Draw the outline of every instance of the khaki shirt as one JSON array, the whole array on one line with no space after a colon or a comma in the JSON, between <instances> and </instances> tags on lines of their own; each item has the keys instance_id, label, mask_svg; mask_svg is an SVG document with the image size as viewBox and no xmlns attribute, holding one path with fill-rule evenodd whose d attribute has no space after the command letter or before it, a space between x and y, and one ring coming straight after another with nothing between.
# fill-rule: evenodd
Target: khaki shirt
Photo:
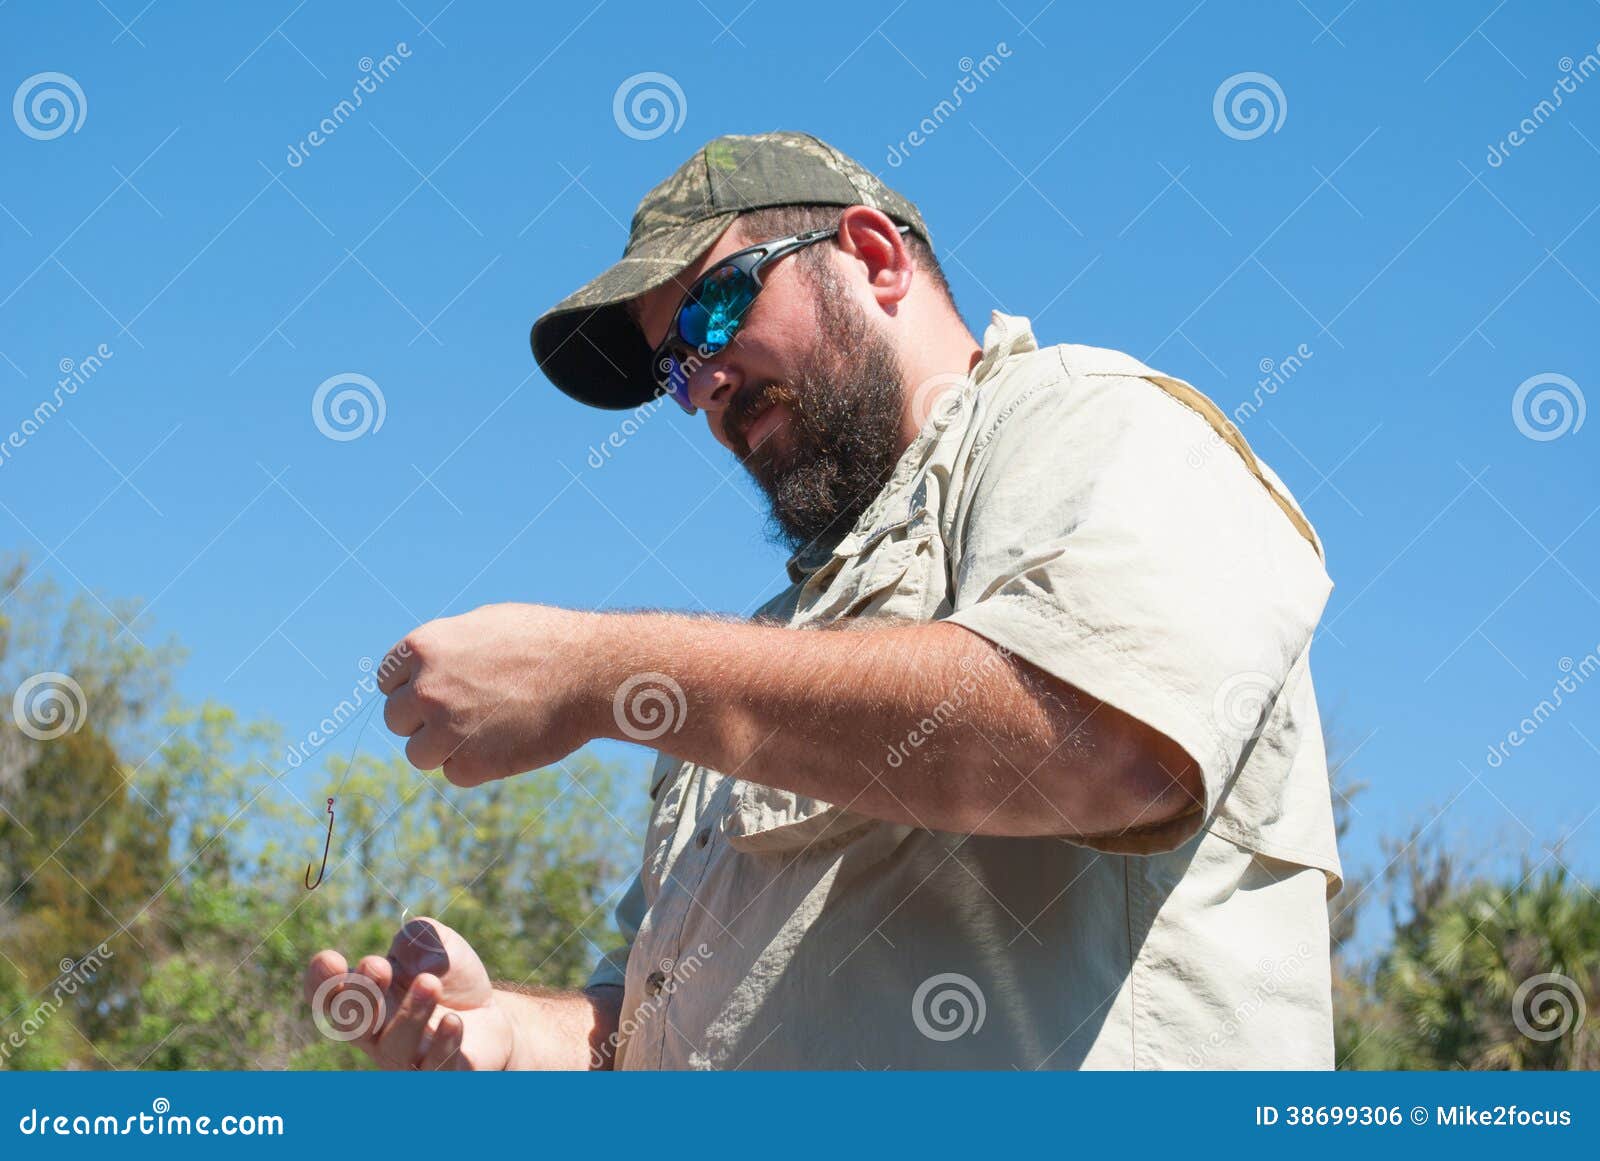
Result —
<instances>
[{"instance_id":1,"label":"khaki shirt","mask_svg":"<svg viewBox=\"0 0 1600 1161\"><path fill-rule=\"evenodd\" d=\"M1327 900L1340 884L1325 756L1307 652L1331 586L1315 535L1279 481L1202 395L1119 352L1069 344L1039 350L1026 320L995 313L974 372L918 392L930 415L871 508L836 548L802 553L788 565L793 585L760 613L801 630L847 617L953 621L1175 739L1202 769L1205 809L1165 826L1110 838L1000 838L938 832L885 822L661 754L654 768L642 869L616 912L630 943L600 961L591 982L625 986L618 1068L1325 1068L1333 1065ZM974 671L905 738L888 739L863 765L884 776L958 708L983 675Z\"/></svg>"}]
</instances>

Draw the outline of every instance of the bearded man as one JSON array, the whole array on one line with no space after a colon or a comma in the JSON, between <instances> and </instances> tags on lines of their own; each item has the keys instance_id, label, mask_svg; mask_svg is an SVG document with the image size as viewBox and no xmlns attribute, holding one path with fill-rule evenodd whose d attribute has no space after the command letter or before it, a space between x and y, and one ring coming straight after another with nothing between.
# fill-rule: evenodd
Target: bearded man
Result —
<instances>
[{"instance_id":1,"label":"bearded man","mask_svg":"<svg viewBox=\"0 0 1600 1161\"><path fill-rule=\"evenodd\" d=\"M500 604L420 626L384 662L385 719L416 766L470 787L550 764L592 740L637 734L627 715L653 687L671 721L649 783L651 811L638 872L616 911L625 939L578 992L496 986L463 938L436 920L408 923L384 958L320 952L306 970L306 996L321 1009L355 986L384 996L381 1017L357 1045L391 1068L1328 1067L1333 1063L1327 902L1341 875L1308 648L1331 587L1318 538L1282 483L1204 395L1120 352L1079 345L1039 346L1026 319L995 312L979 344L958 314L919 210L858 164L813 136L789 132L716 138L641 201L623 258L534 323L533 354L553 385L588 406L628 410L668 395L746 466L770 500L774 530L792 551L785 586L751 621Z\"/></svg>"}]
</instances>

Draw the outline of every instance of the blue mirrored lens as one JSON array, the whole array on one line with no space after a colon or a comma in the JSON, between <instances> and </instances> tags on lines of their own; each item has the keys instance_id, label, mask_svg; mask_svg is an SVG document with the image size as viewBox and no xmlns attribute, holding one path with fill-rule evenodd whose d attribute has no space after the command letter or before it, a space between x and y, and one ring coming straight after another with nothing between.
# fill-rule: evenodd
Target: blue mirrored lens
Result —
<instances>
[{"instance_id":1,"label":"blue mirrored lens","mask_svg":"<svg viewBox=\"0 0 1600 1161\"><path fill-rule=\"evenodd\" d=\"M696 298L681 309L677 320L679 334L683 341L707 355L715 354L727 346L737 332L757 292L756 280L737 267L725 267L709 274L700 284Z\"/></svg>"}]
</instances>

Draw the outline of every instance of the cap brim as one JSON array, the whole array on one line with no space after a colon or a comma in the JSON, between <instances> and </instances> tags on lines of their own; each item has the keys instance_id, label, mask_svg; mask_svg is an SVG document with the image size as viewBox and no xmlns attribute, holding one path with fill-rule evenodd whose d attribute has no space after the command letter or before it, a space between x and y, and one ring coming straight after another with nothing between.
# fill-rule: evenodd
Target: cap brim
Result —
<instances>
[{"instance_id":1,"label":"cap brim","mask_svg":"<svg viewBox=\"0 0 1600 1161\"><path fill-rule=\"evenodd\" d=\"M531 329L530 344L539 367L555 386L574 399L597 408L619 410L637 407L659 394L650 365L651 348L625 310L627 301L668 283L685 271L718 239L738 215L730 212L660 232L643 240L613 266L540 316Z\"/></svg>"}]
</instances>

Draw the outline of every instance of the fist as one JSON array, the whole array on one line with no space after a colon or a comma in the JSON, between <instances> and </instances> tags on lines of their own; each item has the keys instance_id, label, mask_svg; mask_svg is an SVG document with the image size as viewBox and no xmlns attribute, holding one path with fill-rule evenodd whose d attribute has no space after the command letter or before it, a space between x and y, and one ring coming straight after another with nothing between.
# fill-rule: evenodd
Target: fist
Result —
<instances>
[{"instance_id":1,"label":"fist","mask_svg":"<svg viewBox=\"0 0 1600 1161\"><path fill-rule=\"evenodd\" d=\"M453 785L472 786L535 769L561 759L598 735L590 723L598 700L589 692L585 645L597 616L530 604L498 604L426 623L409 634L388 653L379 669L379 688L387 697L383 719L392 732L407 739L406 758L420 770L440 769Z\"/></svg>"}]
</instances>

